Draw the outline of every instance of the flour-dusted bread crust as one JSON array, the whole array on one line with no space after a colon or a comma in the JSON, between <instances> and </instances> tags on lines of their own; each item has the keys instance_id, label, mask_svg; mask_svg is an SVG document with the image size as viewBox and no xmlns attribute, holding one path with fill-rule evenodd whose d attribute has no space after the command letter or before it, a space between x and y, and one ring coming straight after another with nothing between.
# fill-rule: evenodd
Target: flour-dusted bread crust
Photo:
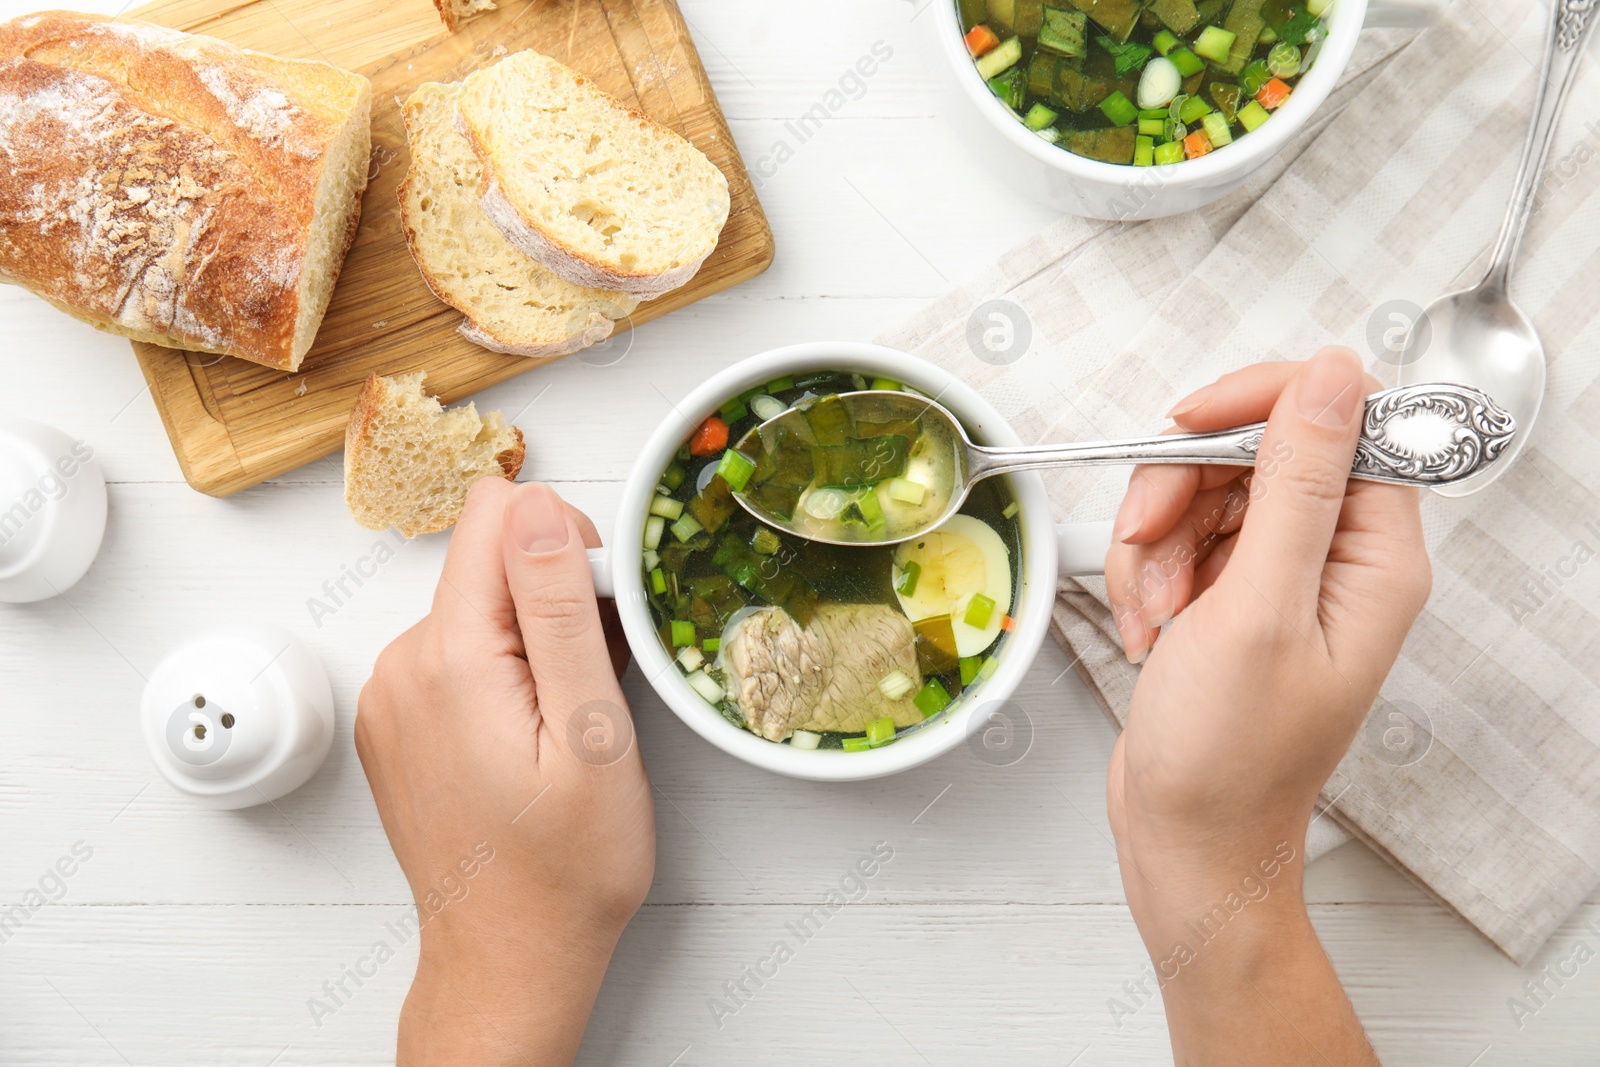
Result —
<instances>
[{"instance_id":1,"label":"flour-dusted bread crust","mask_svg":"<svg viewBox=\"0 0 1600 1067\"><path fill-rule=\"evenodd\" d=\"M369 166L370 87L364 78L322 63L280 59L148 24L49 11L0 24L0 279L26 287L70 314L107 331L159 345L235 356L294 371L311 345L354 234Z\"/></svg>"},{"instance_id":2,"label":"flour-dusted bread crust","mask_svg":"<svg viewBox=\"0 0 1600 1067\"><path fill-rule=\"evenodd\" d=\"M551 273L508 241L481 209L479 193L483 179L481 164L454 120L460 84L425 83L402 106L412 163L398 192L406 241L425 281L438 297L466 316L458 330L469 340L491 350L522 356L551 358L569 354L607 338L616 321L630 315L639 302L632 296L577 286Z\"/></svg>"},{"instance_id":3,"label":"flour-dusted bread crust","mask_svg":"<svg viewBox=\"0 0 1600 1067\"><path fill-rule=\"evenodd\" d=\"M472 404L448 410L423 391L424 371L396 377L369 376L346 427L345 459L346 505L360 525L377 531L395 527L406 537L443 530L455 525L472 484L485 476L515 480L526 454L521 431L496 411L480 417Z\"/></svg>"},{"instance_id":4,"label":"flour-dusted bread crust","mask_svg":"<svg viewBox=\"0 0 1600 1067\"><path fill-rule=\"evenodd\" d=\"M450 32L455 32L461 23L476 16L496 9L495 0L432 0L442 22Z\"/></svg>"},{"instance_id":5,"label":"flour-dusted bread crust","mask_svg":"<svg viewBox=\"0 0 1600 1067\"><path fill-rule=\"evenodd\" d=\"M681 136L615 100L580 75L538 52L523 50L467 77L457 104L461 124L485 170L482 204L491 221L521 250L575 285L626 292L646 300L687 283L714 249L730 209L727 179L701 152Z\"/></svg>"}]
</instances>

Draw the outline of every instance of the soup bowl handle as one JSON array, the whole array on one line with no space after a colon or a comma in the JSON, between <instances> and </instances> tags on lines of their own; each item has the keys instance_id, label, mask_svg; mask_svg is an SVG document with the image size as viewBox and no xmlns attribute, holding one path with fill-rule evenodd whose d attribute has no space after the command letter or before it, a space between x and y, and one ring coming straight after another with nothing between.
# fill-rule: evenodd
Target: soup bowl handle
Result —
<instances>
[{"instance_id":1,"label":"soup bowl handle","mask_svg":"<svg viewBox=\"0 0 1600 1067\"><path fill-rule=\"evenodd\" d=\"M1058 573L1062 576L1074 577L1100 575L1104 573L1105 559L1112 542L1112 521L1086 523L1056 525L1058 552Z\"/></svg>"},{"instance_id":2,"label":"soup bowl handle","mask_svg":"<svg viewBox=\"0 0 1600 1067\"><path fill-rule=\"evenodd\" d=\"M610 561L610 551L608 547L587 549L587 556L596 596L603 599L615 598L615 590Z\"/></svg>"}]
</instances>

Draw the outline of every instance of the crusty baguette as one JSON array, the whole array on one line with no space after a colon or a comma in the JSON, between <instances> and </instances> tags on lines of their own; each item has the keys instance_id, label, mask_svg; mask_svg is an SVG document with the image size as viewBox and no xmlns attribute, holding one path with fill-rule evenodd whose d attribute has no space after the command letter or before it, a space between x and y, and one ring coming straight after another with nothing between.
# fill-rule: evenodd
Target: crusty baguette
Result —
<instances>
[{"instance_id":1,"label":"crusty baguette","mask_svg":"<svg viewBox=\"0 0 1600 1067\"><path fill-rule=\"evenodd\" d=\"M293 371L311 346L354 233L369 166L370 87L365 78L318 62L279 59L153 25L51 11L0 24L0 279L25 286L63 310L103 330L165 346L236 356Z\"/></svg>"},{"instance_id":2,"label":"crusty baguette","mask_svg":"<svg viewBox=\"0 0 1600 1067\"><path fill-rule=\"evenodd\" d=\"M536 52L523 50L467 77L457 104L461 123L486 171L482 205L492 221L521 250L575 285L620 291L648 299L688 283L716 245L731 204L726 178L701 152L681 136L615 100L580 75Z\"/></svg>"},{"instance_id":3,"label":"crusty baguette","mask_svg":"<svg viewBox=\"0 0 1600 1067\"><path fill-rule=\"evenodd\" d=\"M520 430L494 411L480 418L473 404L448 410L422 390L424 371L393 378L371 375L364 386L347 426L344 462L347 506L360 525L376 531L396 527L406 538L442 530L455 524L472 484L485 476L514 480L524 462L525 448Z\"/></svg>"},{"instance_id":4,"label":"crusty baguette","mask_svg":"<svg viewBox=\"0 0 1600 1067\"><path fill-rule=\"evenodd\" d=\"M459 329L466 338L486 348L510 354L550 358L575 352L610 336L615 321L630 315L639 302L631 296L576 286L551 273L513 246L485 215L478 200L483 171L466 138L455 126L455 103L460 84L425 83L402 106L412 163L398 191L402 224L410 251L425 281L439 298L462 312L465 318Z\"/></svg>"},{"instance_id":5,"label":"crusty baguette","mask_svg":"<svg viewBox=\"0 0 1600 1067\"><path fill-rule=\"evenodd\" d=\"M436 9L447 30L454 33L458 28L460 23L476 16L496 9L495 0L433 0Z\"/></svg>"}]
</instances>

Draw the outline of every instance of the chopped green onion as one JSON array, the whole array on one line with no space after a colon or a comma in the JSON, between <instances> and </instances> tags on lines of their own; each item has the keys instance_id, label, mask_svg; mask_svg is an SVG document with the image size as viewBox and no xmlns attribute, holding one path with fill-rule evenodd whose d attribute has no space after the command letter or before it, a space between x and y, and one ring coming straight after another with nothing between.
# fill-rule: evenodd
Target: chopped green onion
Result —
<instances>
[{"instance_id":1,"label":"chopped green onion","mask_svg":"<svg viewBox=\"0 0 1600 1067\"><path fill-rule=\"evenodd\" d=\"M899 477L888 480L888 495L892 501L909 505L920 505L925 498L926 488L922 483Z\"/></svg>"},{"instance_id":2,"label":"chopped green onion","mask_svg":"<svg viewBox=\"0 0 1600 1067\"><path fill-rule=\"evenodd\" d=\"M782 415L789 407L782 402L771 396L764 394L756 394L750 398L749 404L750 410L754 412L757 418L764 422Z\"/></svg>"},{"instance_id":3,"label":"chopped green onion","mask_svg":"<svg viewBox=\"0 0 1600 1067\"><path fill-rule=\"evenodd\" d=\"M1237 36L1234 32L1214 26L1206 26L1194 41L1193 51L1199 56L1219 64L1226 63Z\"/></svg>"},{"instance_id":4,"label":"chopped green onion","mask_svg":"<svg viewBox=\"0 0 1600 1067\"><path fill-rule=\"evenodd\" d=\"M1164 57L1180 44L1180 39L1174 34L1168 30L1162 29L1155 34L1152 42L1157 52Z\"/></svg>"},{"instance_id":5,"label":"chopped green onion","mask_svg":"<svg viewBox=\"0 0 1600 1067\"><path fill-rule=\"evenodd\" d=\"M903 670L895 669L878 681L878 687L885 697L891 700L899 700L912 692L916 685L912 678Z\"/></svg>"},{"instance_id":6,"label":"chopped green onion","mask_svg":"<svg viewBox=\"0 0 1600 1067\"><path fill-rule=\"evenodd\" d=\"M965 624L981 630L989 625L996 604L994 600L982 594L973 594L963 618Z\"/></svg>"},{"instance_id":7,"label":"chopped green onion","mask_svg":"<svg viewBox=\"0 0 1600 1067\"><path fill-rule=\"evenodd\" d=\"M1306 5L1307 12L1314 17L1321 18L1333 7L1334 0L1307 0Z\"/></svg>"},{"instance_id":8,"label":"chopped green onion","mask_svg":"<svg viewBox=\"0 0 1600 1067\"><path fill-rule=\"evenodd\" d=\"M647 572L658 568L660 564L660 555L656 550L648 549L643 552L643 562L644 568Z\"/></svg>"},{"instance_id":9,"label":"chopped green onion","mask_svg":"<svg viewBox=\"0 0 1600 1067\"><path fill-rule=\"evenodd\" d=\"M1153 154L1154 142L1151 136L1137 136L1135 140L1135 147L1133 163L1136 166L1153 166Z\"/></svg>"},{"instance_id":10,"label":"chopped green onion","mask_svg":"<svg viewBox=\"0 0 1600 1067\"><path fill-rule=\"evenodd\" d=\"M979 675L982 665L982 657L978 656L960 657L959 664L959 670L961 682L964 687L970 685Z\"/></svg>"},{"instance_id":11,"label":"chopped green onion","mask_svg":"<svg viewBox=\"0 0 1600 1067\"><path fill-rule=\"evenodd\" d=\"M851 752L856 752L869 750L872 747L870 741L865 737L846 736L842 740L842 747L844 751Z\"/></svg>"},{"instance_id":12,"label":"chopped green onion","mask_svg":"<svg viewBox=\"0 0 1600 1067\"><path fill-rule=\"evenodd\" d=\"M1040 138L1051 144L1055 144L1059 142L1063 136L1060 130L1054 127L1049 127L1035 132Z\"/></svg>"},{"instance_id":13,"label":"chopped green onion","mask_svg":"<svg viewBox=\"0 0 1600 1067\"><path fill-rule=\"evenodd\" d=\"M1202 125L1214 148L1231 143L1232 137L1228 122L1224 116L1219 113L1213 112L1203 117Z\"/></svg>"},{"instance_id":14,"label":"chopped green onion","mask_svg":"<svg viewBox=\"0 0 1600 1067\"><path fill-rule=\"evenodd\" d=\"M1184 98L1178 108L1178 121L1187 126L1195 123L1212 110L1202 97L1196 96L1189 96Z\"/></svg>"},{"instance_id":15,"label":"chopped green onion","mask_svg":"<svg viewBox=\"0 0 1600 1067\"><path fill-rule=\"evenodd\" d=\"M1164 119L1167 115L1167 107L1152 107L1154 108L1141 109L1138 116L1142 119L1155 118Z\"/></svg>"},{"instance_id":16,"label":"chopped green onion","mask_svg":"<svg viewBox=\"0 0 1600 1067\"><path fill-rule=\"evenodd\" d=\"M679 519L672 523L671 530L675 537L681 542L686 542L705 528L692 515L683 514Z\"/></svg>"},{"instance_id":17,"label":"chopped green onion","mask_svg":"<svg viewBox=\"0 0 1600 1067\"><path fill-rule=\"evenodd\" d=\"M998 667L997 659L991 655L985 659L978 675L978 680L983 681L989 679L996 671Z\"/></svg>"},{"instance_id":18,"label":"chopped green onion","mask_svg":"<svg viewBox=\"0 0 1600 1067\"><path fill-rule=\"evenodd\" d=\"M742 418L749 412L745 402L741 397L735 396L723 404L719 411L721 418L730 425Z\"/></svg>"},{"instance_id":19,"label":"chopped green onion","mask_svg":"<svg viewBox=\"0 0 1600 1067\"><path fill-rule=\"evenodd\" d=\"M718 463L716 473L722 476L734 492L739 492L744 489L755 469L756 463L742 453L732 449L724 451Z\"/></svg>"},{"instance_id":20,"label":"chopped green onion","mask_svg":"<svg viewBox=\"0 0 1600 1067\"><path fill-rule=\"evenodd\" d=\"M938 678L929 679L913 699L913 703L923 714L925 718L929 718L948 707L953 700Z\"/></svg>"},{"instance_id":21,"label":"chopped green onion","mask_svg":"<svg viewBox=\"0 0 1600 1067\"><path fill-rule=\"evenodd\" d=\"M802 750L816 750L820 746L821 738L819 733L801 730L797 730L791 736L790 741L791 747Z\"/></svg>"},{"instance_id":22,"label":"chopped green onion","mask_svg":"<svg viewBox=\"0 0 1600 1067\"><path fill-rule=\"evenodd\" d=\"M757 552L763 555L772 555L778 551L782 544L777 534L769 528L763 526L756 530L751 539L751 546Z\"/></svg>"},{"instance_id":23,"label":"chopped green onion","mask_svg":"<svg viewBox=\"0 0 1600 1067\"><path fill-rule=\"evenodd\" d=\"M1024 123L1027 128L1036 132L1053 124L1058 117L1058 113L1041 103L1034 103L1024 117ZM874 389L879 388L877 382L886 379L879 379L873 383ZM898 384L891 387L898 391Z\"/></svg>"},{"instance_id":24,"label":"chopped green onion","mask_svg":"<svg viewBox=\"0 0 1600 1067\"><path fill-rule=\"evenodd\" d=\"M890 716L868 722L866 728L866 738L870 745L876 747L887 743L893 740L895 736L895 722Z\"/></svg>"},{"instance_id":25,"label":"chopped green onion","mask_svg":"<svg viewBox=\"0 0 1600 1067\"><path fill-rule=\"evenodd\" d=\"M663 474L662 483L669 492L681 486L686 475L684 468L676 463L672 463Z\"/></svg>"},{"instance_id":26,"label":"chopped green onion","mask_svg":"<svg viewBox=\"0 0 1600 1067\"><path fill-rule=\"evenodd\" d=\"M665 526L665 520L659 516L653 515L647 518L644 528L643 541L644 548L652 550L657 549L660 543Z\"/></svg>"},{"instance_id":27,"label":"chopped green onion","mask_svg":"<svg viewBox=\"0 0 1600 1067\"><path fill-rule=\"evenodd\" d=\"M1270 80L1271 74L1264 60L1256 59L1247 64L1240 73L1240 84L1245 95L1253 97L1266 82Z\"/></svg>"},{"instance_id":28,"label":"chopped green onion","mask_svg":"<svg viewBox=\"0 0 1600 1067\"><path fill-rule=\"evenodd\" d=\"M791 375L786 375L781 377L774 379L765 385L765 391L770 394L774 394L795 388L795 378Z\"/></svg>"},{"instance_id":29,"label":"chopped green onion","mask_svg":"<svg viewBox=\"0 0 1600 1067\"><path fill-rule=\"evenodd\" d=\"M869 388L872 390L900 391L903 387L902 383L895 380L882 377L875 377L871 382Z\"/></svg>"},{"instance_id":30,"label":"chopped green onion","mask_svg":"<svg viewBox=\"0 0 1600 1067\"><path fill-rule=\"evenodd\" d=\"M1204 62L1187 48L1176 48L1167 57L1177 68L1180 74L1186 78L1205 69Z\"/></svg>"},{"instance_id":31,"label":"chopped green onion","mask_svg":"<svg viewBox=\"0 0 1600 1067\"><path fill-rule=\"evenodd\" d=\"M694 645L696 635L694 623L684 620L672 620L670 624L670 635L674 647L684 647Z\"/></svg>"},{"instance_id":32,"label":"chopped green onion","mask_svg":"<svg viewBox=\"0 0 1600 1067\"><path fill-rule=\"evenodd\" d=\"M1100 102L1099 108L1115 126L1127 126L1138 118L1138 108L1120 91L1114 91Z\"/></svg>"},{"instance_id":33,"label":"chopped green onion","mask_svg":"<svg viewBox=\"0 0 1600 1067\"><path fill-rule=\"evenodd\" d=\"M1019 511L1019 505L1017 501L1013 500L1002 510L1002 517L1006 519L1014 518Z\"/></svg>"},{"instance_id":34,"label":"chopped green onion","mask_svg":"<svg viewBox=\"0 0 1600 1067\"><path fill-rule=\"evenodd\" d=\"M920 564L915 559L906 563L896 589L901 595L909 597L915 594L921 570Z\"/></svg>"},{"instance_id":35,"label":"chopped green onion","mask_svg":"<svg viewBox=\"0 0 1600 1067\"><path fill-rule=\"evenodd\" d=\"M717 652L720 648L720 638L708 638L702 644L703 649L707 654Z\"/></svg>"},{"instance_id":36,"label":"chopped green onion","mask_svg":"<svg viewBox=\"0 0 1600 1067\"><path fill-rule=\"evenodd\" d=\"M1298 47L1287 42L1279 42L1272 47L1265 60L1266 67L1271 74L1280 78L1294 77L1299 71L1301 63L1301 53Z\"/></svg>"},{"instance_id":37,"label":"chopped green onion","mask_svg":"<svg viewBox=\"0 0 1600 1067\"><path fill-rule=\"evenodd\" d=\"M659 595L664 595L667 590L667 585L666 576L664 572L661 568L657 567L650 571L649 575L653 591Z\"/></svg>"},{"instance_id":38,"label":"chopped green onion","mask_svg":"<svg viewBox=\"0 0 1600 1067\"><path fill-rule=\"evenodd\" d=\"M677 658L678 663L682 666L686 673L692 673L702 667L705 662L705 657L699 649L691 645L682 649Z\"/></svg>"},{"instance_id":39,"label":"chopped green onion","mask_svg":"<svg viewBox=\"0 0 1600 1067\"><path fill-rule=\"evenodd\" d=\"M688 675L685 680L697 693L709 703L714 705L720 702L726 694L724 688L702 670L697 670Z\"/></svg>"},{"instance_id":40,"label":"chopped green onion","mask_svg":"<svg viewBox=\"0 0 1600 1067\"><path fill-rule=\"evenodd\" d=\"M875 528L885 525L886 519L877 495L876 487L868 487L854 502L856 508L869 529Z\"/></svg>"},{"instance_id":41,"label":"chopped green onion","mask_svg":"<svg viewBox=\"0 0 1600 1067\"><path fill-rule=\"evenodd\" d=\"M1137 134L1151 138L1164 136L1167 120L1167 113L1163 110L1161 118L1139 118L1138 123Z\"/></svg>"},{"instance_id":42,"label":"chopped green onion","mask_svg":"<svg viewBox=\"0 0 1600 1067\"><path fill-rule=\"evenodd\" d=\"M682 515L684 507L682 502L667 496L659 494L652 499L649 509L649 514L659 516L669 521L675 520Z\"/></svg>"},{"instance_id":43,"label":"chopped green onion","mask_svg":"<svg viewBox=\"0 0 1600 1067\"><path fill-rule=\"evenodd\" d=\"M1184 152L1182 144L1176 140L1155 146L1153 155L1156 165L1170 164L1181 162L1184 158Z\"/></svg>"},{"instance_id":44,"label":"chopped green onion","mask_svg":"<svg viewBox=\"0 0 1600 1067\"><path fill-rule=\"evenodd\" d=\"M980 76L986 80L993 79L1019 62L1022 57L1022 43L1019 37L1011 37L983 56L977 59L976 64Z\"/></svg>"},{"instance_id":45,"label":"chopped green onion","mask_svg":"<svg viewBox=\"0 0 1600 1067\"><path fill-rule=\"evenodd\" d=\"M1253 132L1269 119L1270 114L1258 101L1252 100L1238 111L1237 118L1247 131Z\"/></svg>"}]
</instances>

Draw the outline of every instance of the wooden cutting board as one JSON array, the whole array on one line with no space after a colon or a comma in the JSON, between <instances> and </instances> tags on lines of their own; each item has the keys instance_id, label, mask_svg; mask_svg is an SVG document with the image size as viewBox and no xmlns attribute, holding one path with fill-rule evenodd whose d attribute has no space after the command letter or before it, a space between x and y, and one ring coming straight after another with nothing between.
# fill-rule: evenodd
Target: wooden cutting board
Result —
<instances>
[{"instance_id":1,"label":"wooden cutting board","mask_svg":"<svg viewBox=\"0 0 1600 1067\"><path fill-rule=\"evenodd\" d=\"M133 17L215 37L279 56L320 59L362 73L373 81L373 167L358 231L313 350L293 375L238 359L133 345L187 481L201 492L223 496L333 453L342 446L347 417L368 374L427 370L427 388L449 403L549 361L491 354L455 333L462 316L428 291L409 256L400 227L396 190L410 162L399 105L423 81L455 81L512 51L533 48L557 58L695 143L727 175L732 209L718 247L689 285L641 306L618 330L636 326L757 275L770 264L774 251L771 232L675 0L502 0L501 9L464 23L456 34L445 33L430 0L161 0L128 13Z\"/></svg>"}]
</instances>

